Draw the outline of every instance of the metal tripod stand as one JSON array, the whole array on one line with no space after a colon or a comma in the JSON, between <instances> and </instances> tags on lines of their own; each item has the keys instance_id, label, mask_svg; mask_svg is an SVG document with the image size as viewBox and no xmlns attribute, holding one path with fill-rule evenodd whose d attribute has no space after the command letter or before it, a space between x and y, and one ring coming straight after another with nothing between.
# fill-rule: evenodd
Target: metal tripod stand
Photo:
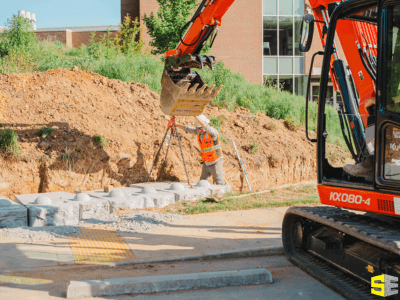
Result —
<instances>
[{"instance_id":1,"label":"metal tripod stand","mask_svg":"<svg viewBox=\"0 0 400 300\"><path fill-rule=\"evenodd\" d=\"M181 145L179 134L177 130L175 119L175 117L172 117L167 126L167 129L164 136L162 141L155 158L151 169L147 179L146 182L149 182L152 173L154 168L158 161L159 156L163 145L165 141L169 131L171 132L170 138L168 142L167 143L167 148L166 153L163 164L161 168L161 177L160 175L161 179L162 177L167 160L167 157L170 145L171 145L173 137L176 136L179 146L186 175L188 183L191 188L193 188L192 183L191 185L184 157Z\"/></svg>"}]
</instances>

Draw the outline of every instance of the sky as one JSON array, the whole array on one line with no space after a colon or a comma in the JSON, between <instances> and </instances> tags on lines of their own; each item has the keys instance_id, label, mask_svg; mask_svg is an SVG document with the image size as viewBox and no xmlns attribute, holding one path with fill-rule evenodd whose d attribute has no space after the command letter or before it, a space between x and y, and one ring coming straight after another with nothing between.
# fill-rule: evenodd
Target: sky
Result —
<instances>
[{"instance_id":1,"label":"sky","mask_svg":"<svg viewBox=\"0 0 400 300\"><path fill-rule=\"evenodd\" d=\"M34 13L36 17L36 28L57 27L90 26L107 25L118 25L120 22L121 0L6 0L2 0L0 15L0 27L5 27L6 20L11 18L13 14L18 15L18 10L23 10L26 12Z\"/></svg>"}]
</instances>

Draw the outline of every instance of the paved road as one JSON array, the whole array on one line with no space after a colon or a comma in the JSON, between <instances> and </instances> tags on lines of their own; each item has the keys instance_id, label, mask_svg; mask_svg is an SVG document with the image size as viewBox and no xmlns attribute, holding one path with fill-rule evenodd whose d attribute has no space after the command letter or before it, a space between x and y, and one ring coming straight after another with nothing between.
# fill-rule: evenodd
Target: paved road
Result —
<instances>
[{"instance_id":1,"label":"paved road","mask_svg":"<svg viewBox=\"0 0 400 300\"><path fill-rule=\"evenodd\" d=\"M141 276L159 276L167 274L198 273L198 272L217 271L258 268L266 268L271 272L274 282L270 284L258 286L237 287L183 292L146 295L93 298L94 299L148 300L180 299L184 300L205 299L241 299L272 299L276 300L295 299L310 299L339 300L344 299L337 294L294 266L283 256L271 256L269 257L226 260L221 260L190 262L181 262L134 265L115 267L78 267L70 266L64 267L58 266L54 270L46 268L40 271L33 268L31 272L0 274L0 295L2 300L49 300L65 298L66 287L70 280L76 280Z\"/></svg>"}]
</instances>

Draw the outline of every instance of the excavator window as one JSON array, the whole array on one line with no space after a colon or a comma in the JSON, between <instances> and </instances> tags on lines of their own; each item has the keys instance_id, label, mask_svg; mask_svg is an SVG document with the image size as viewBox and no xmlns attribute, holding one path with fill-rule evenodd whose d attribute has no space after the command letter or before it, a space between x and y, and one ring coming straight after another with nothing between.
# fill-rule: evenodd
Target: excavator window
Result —
<instances>
[{"instance_id":1,"label":"excavator window","mask_svg":"<svg viewBox=\"0 0 400 300\"><path fill-rule=\"evenodd\" d=\"M387 65L388 74L387 81L387 101L386 108L393 112L400 113L400 35L399 31L400 25L400 5L394 5L389 22L388 42Z\"/></svg>"},{"instance_id":2,"label":"excavator window","mask_svg":"<svg viewBox=\"0 0 400 300\"><path fill-rule=\"evenodd\" d=\"M392 6L389 10L387 42L388 42L387 53L387 94L386 109L397 114L400 113L400 31L400 4ZM383 149L384 153L383 170L383 179L389 181L400 181L400 127L395 125L389 124L391 125L384 125L383 131L384 133L384 142Z\"/></svg>"},{"instance_id":3,"label":"excavator window","mask_svg":"<svg viewBox=\"0 0 400 300\"><path fill-rule=\"evenodd\" d=\"M384 153L385 151L384 160L384 170L383 174L385 180L400 180L400 128L396 126L390 125L385 128L385 136Z\"/></svg>"}]
</instances>

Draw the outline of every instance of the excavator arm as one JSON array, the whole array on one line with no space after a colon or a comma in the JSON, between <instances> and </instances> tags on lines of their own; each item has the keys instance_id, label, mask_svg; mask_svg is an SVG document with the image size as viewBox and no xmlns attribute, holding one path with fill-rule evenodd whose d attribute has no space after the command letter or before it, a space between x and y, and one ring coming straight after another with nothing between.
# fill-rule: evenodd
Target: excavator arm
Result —
<instances>
[{"instance_id":1,"label":"excavator arm","mask_svg":"<svg viewBox=\"0 0 400 300\"><path fill-rule=\"evenodd\" d=\"M208 87L197 72L192 72L191 68L203 69L206 65L212 69L216 59L214 56L200 56L199 54L209 40L211 47L218 33L218 28L222 23L222 18L233 2L235 0L203 0L192 17L181 30L181 39L176 48L166 52L165 61L165 67L161 81L162 88L160 101L162 110L165 114L173 116L196 116L201 114L205 108L218 94L222 87L214 88L215 86Z\"/></svg>"}]
</instances>

